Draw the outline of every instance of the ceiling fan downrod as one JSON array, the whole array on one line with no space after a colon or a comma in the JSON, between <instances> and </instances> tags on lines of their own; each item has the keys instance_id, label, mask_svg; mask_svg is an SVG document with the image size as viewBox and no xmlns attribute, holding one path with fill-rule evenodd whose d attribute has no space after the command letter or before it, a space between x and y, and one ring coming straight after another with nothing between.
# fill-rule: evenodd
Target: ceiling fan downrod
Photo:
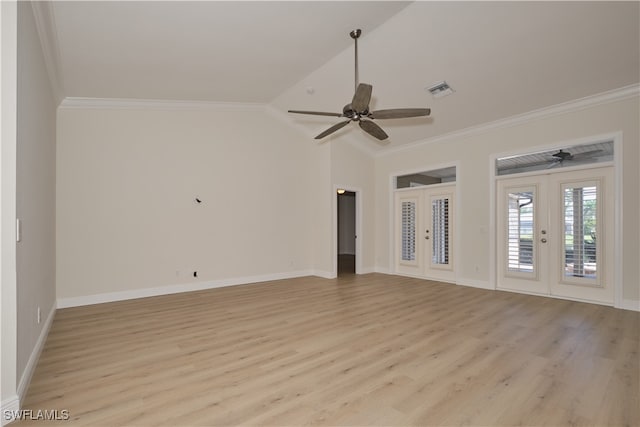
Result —
<instances>
[{"instance_id":1,"label":"ceiling fan downrod","mask_svg":"<svg viewBox=\"0 0 640 427\"><path fill-rule=\"evenodd\" d=\"M350 36L354 39L355 43L355 78L354 91L357 90L358 85L359 81L358 58L358 38L360 37L361 33L361 29L355 29L350 32Z\"/></svg>"}]
</instances>

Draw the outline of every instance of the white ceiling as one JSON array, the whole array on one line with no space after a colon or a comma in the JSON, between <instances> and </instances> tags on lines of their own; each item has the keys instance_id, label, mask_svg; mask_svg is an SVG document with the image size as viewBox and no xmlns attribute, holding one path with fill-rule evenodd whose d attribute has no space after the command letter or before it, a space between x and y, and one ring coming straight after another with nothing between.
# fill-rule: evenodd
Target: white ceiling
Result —
<instances>
[{"instance_id":1,"label":"white ceiling","mask_svg":"<svg viewBox=\"0 0 640 427\"><path fill-rule=\"evenodd\" d=\"M353 42L347 33L356 27L364 30L359 44L361 81L374 84L372 109L407 107L431 107L431 118L378 121L390 136L390 148L638 83L640 79L640 2L387 2L369 1L345 2L56 2L52 4L60 79L65 97L125 98L256 103L268 103L283 112L296 109L340 112L353 94ZM298 125L312 137L339 120L326 117L291 116L291 123ZM457 91L449 97L434 99L423 88L444 79ZM374 140L351 124L330 138L337 139L347 135L375 147Z\"/></svg>"},{"instance_id":2,"label":"white ceiling","mask_svg":"<svg viewBox=\"0 0 640 427\"><path fill-rule=\"evenodd\" d=\"M72 97L121 98L266 103L350 46L349 31L356 25L370 31L406 6L409 2L376 2L365 4L358 2L221 2L215 1L105 2L82 1L78 2L54 2L53 9L56 25L65 95Z\"/></svg>"}]
</instances>

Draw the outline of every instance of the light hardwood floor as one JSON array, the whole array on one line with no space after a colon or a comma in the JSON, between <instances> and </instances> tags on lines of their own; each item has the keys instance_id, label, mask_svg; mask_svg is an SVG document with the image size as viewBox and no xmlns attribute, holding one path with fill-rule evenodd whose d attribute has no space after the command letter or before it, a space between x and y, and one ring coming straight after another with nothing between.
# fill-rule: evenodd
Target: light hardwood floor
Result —
<instances>
[{"instance_id":1,"label":"light hardwood floor","mask_svg":"<svg viewBox=\"0 0 640 427\"><path fill-rule=\"evenodd\" d=\"M27 395L25 409L68 409L72 419L60 425L110 426L307 425L550 425L640 425L639 356L640 313L581 303L465 287L387 275L373 274L338 279L302 278L59 310ZM11 425L28 425L24 420Z\"/></svg>"}]
</instances>

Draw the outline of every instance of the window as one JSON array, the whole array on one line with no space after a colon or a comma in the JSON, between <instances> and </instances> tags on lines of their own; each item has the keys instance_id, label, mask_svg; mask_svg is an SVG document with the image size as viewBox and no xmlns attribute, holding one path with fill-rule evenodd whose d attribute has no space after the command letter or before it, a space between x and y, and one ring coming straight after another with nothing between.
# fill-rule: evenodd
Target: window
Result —
<instances>
[{"instance_id":1,"label":"window","mask_svg":"<svg viewBox=\"0 0 640 427\"><path fill-rule=\"evenodd\" d=\"M572 187L566 186L563 188L564 210L564 256L565 260L564 271L564 277L596 278L597 270L597 253L596 249L597 239L597 186Z\"/></svg>"},{"instance_id":2,"label":"window","mask_svg":"<svg viewBox=\"0 0 640 427\"><path fill-rule=\"evenodd\" d=\"M425 186L456 181L456 166L451 167L427 171L411 174L399 176L396 177L396 189Z\"/></svg>"},{"instance_id":3,"label":"window","mask_svg":"<svg viewBox=\"0 0 640 427\"><path fill-rule=\"evenodd\" d=\"M565 148L503 157L496 160L496 172L497 176L552 169L566 167L599 163L613 160L614 148L613 141L602 142L589 144L576 145Z\"/></svg>"}]
</instances>

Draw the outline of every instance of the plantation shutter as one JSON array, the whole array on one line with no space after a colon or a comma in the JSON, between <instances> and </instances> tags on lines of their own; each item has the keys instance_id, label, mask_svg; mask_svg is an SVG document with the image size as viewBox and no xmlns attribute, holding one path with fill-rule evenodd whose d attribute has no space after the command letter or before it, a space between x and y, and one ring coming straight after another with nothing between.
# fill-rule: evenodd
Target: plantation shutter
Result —
<instances>
[{"instance_id":1,"label":"plantation shutter","mask_svg":"<svg viewBox=\"0 0 640 427\"><path fill-rule=\"evenodd\" d=\"M449 241L450 237L449 228L449 198L432 199L432 231L432 264L449 264Z\"/></svg>"},{"instance_id":2,"label":"plantation shutter","mask_svg":"<svg viewBox=\"0 0 640 427\"><path fill-rule=\"evenodd\" d=\"M416 257L416 232L417 228L416 219L416 202L412 201L403 201L401 207L401 256L403 261L415 261Z\"/></svg>"},{"instance_id":3,"label":"plantation shutter","mask_svg":"<svg viewBox=\"0 0 640 427\"><path fill-rule=\"evenodd\" d=\"M598 195L596 186L583 186L579 187L565 186L563 190L564 208L564 253L565 257L564 270L565 277L596 278L597 268L596 248L597 242L597 209Z\"/></svg>"}]
</instances>

